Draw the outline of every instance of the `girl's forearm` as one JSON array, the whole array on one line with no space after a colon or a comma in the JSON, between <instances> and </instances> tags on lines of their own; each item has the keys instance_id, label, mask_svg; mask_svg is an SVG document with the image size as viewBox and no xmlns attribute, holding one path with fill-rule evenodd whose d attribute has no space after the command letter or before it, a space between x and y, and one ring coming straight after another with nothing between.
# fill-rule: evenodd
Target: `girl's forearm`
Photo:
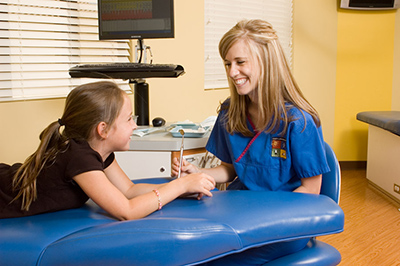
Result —
<instances>
[{"instance_id":1,"label":"girl's forearm","mask_svg":"<svg viewBox=\"0 0 400 266\"><path fill-rule=\"evenodd\" d=\"M129 199L139 196L152 191L161 187L163 185L161 184L132 184L131 188L127 191L126 197Z\"/></svg>"}]
</instances>

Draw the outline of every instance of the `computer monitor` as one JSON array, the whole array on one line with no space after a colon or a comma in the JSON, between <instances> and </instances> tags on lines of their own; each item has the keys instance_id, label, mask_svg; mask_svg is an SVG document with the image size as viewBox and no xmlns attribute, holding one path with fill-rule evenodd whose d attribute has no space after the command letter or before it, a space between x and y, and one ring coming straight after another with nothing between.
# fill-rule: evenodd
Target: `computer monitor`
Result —
<instances>
[{"instance_id":1,"label":"computer monitor","mask_svg":"<svg viewBox=\"0 0 400 266\"><path fill-rule=\"evenodd\" d=\"M98 0L98 13L99 35L99 40L137 39L138 41L135 52L135 58L138 63L142 63L142 57L146 63L146 54L147 48L143 43L144 39L174 38L174 0ZM134 84L135 106L135 114L139 116L137 122L138 125L149 125L149 87L144 79L130 80ZM138 50L140 54L138 57Z\"/></svg>"},{"instance_id":2,"label":"computer monitor","mask_svg":"<svg viewBox=\"0 0 400 266\"><path fill-rule=\"evenodd\" d=\"M105 40L128 39L170 38L174 38L174 15L173 0L98 0L99 40Z\"/></svg>"},{"instance_id":3,"label":"computer monitor","mask_svg":"<svg viewBox=\"0 0 400 266\"><path fill-rule=\"evenodd\" d=\"M400 8L400 0L341 0L340 3L340 8L348 9L363 10L385 10L396 9Z\"/></svg>"}]
</instances>

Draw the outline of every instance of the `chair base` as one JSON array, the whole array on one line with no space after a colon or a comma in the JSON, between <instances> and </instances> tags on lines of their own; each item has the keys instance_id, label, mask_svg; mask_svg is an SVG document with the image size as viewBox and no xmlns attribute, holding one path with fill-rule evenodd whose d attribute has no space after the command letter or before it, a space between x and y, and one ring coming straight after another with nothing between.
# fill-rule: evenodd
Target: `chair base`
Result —
<instances>
[{"instance_id":1,"label":"chair base","mask_svg":"<svg viewBox=\"0 0 400 266\"><path fill-rule=\"evenodd\" d=\"M268 263L264 264L264 266L279 266L283 265L288 266L298 266L302 265L313 266L334 266L339 264L341 260L341 254L333 247L325 243L312 238L304 249L300 251L277 259Z\"/></svg>"}]
</instances>

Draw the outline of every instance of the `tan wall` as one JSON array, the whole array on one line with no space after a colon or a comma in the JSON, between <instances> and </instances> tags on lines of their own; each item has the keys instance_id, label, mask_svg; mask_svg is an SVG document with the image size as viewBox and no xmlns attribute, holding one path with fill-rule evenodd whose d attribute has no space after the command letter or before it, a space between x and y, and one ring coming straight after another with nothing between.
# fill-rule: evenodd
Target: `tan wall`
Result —
<instances>
[{"instance_id":1,"label":"tan wall","mask_svg":"<svg viewBox=\"0 0 400 266\"><path fill-rule=\"evenodd\" d=\"M321 117L325 141L332 146L334 137L335 95L336 80L337 28L337 18L336 3L332 1L308 0L294 1L293 40L293 69L294 75L299 85L306 97L317 110ZM312 12L309 11L312 6Z\"/></svg>"},{"instance_id":2,"label":"tan wall","mask_svg":"<svg viewBox=\"0 0 400 266\"><path fill-rule=\"evenodd\" d=\"M358 138L358 134L366 136L367 128L360 122L355 121L356 112L361 111L360 106L346 110L361 99L370 102L377 97L364 94L364 86L352 92L349 100L347 82L344 78L341 57L343 46L346 42L344 29L350 20L356 24L351 30L360 31L364 28L356 26L360 15L366 24L377 23L381 28L391 28L369 38L370 45L363 51L370 51L376 55L369 58L371 64L379 68L385 68L387 72L392 72L392 76L384 78L384 106L389 102L393 109L400 109L400 77L394 76L388 63L390 55L386 48L392 47L392 64L397 73L400 68L399 62L400 56L399 45L393 47L393 40L400 45L400 20L396 12L387 12L376 17L363 13L338 11L336 1L304 0L294 2L293 41L294 45L293 68L295 77L308 99L318 110L322 118L324 135L327 142L333 146L340 160L366 160L366 138ZM168 121L175 121L189 119L196 122L215 114L219 102L228 96L228 90L203 91L203 36L203 1L175 0L176 26L176 35L175 39L159 40L145 40L145 44L151 46L155 63L175 63L183 65L186 71L185 75L176 79L148 79L150 90L150 118L162 116ZM60 116L63 109L64 99L0 103L0 162L12 163L23 160L34 151L38 143L38 136L43 128ZM360 67L365 63L355 54L346 55L345 59ZM382 88L376 83L383 80L379 79L367 85L369 90ZM386 50L383 62L378 55L383 45ZM352 83L357 85L364 77L356 76ZM362 106L364 110L377 108L373 105L366 104ZM350 134L353 145L348 146L346 134ZM368 30L363 33L369 36ZM385 43L377 42L382 39ZM352 41L351 46L357 45Z\"/></svg>"},{"instance_id":3,"label":"tan wall","mask_svg":"<svg viewBox=\"0 0 400 266\"><path fill-rule=\"evenodd\" d=\"M0 162L10 163L19 162L23 160L35 150L39 142L38 141L40 132L51 122L61 116L64 100L58 99L55 100L32 101L0 103L0 124L1 128L0 133Z\"/></svg>"}]
</instances>

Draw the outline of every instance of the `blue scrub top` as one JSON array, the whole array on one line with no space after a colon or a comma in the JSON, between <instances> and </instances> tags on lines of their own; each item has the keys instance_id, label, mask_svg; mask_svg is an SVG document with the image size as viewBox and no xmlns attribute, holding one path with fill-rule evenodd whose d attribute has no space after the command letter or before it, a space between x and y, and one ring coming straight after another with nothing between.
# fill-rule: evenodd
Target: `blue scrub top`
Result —
<instances>
[{"instance_id":1,"label":"blue scrub top","mask_svg":"<svg viewBox=\"0 0 400 266\"><path fill-rule=\"evenodd\" d=\"M226 129L224 123L224 116L227 110L222 110L219 114L206 146L206 149L217 157L223 162L233 164L237 175L241 182L250 190L287 191L292 191L301 185L301 178L305 178L314 176L325 173L330 171L326 158L323 136L321 127L317 127L313 120L311 115L306 112L302 112L297 108L291 106L287 116L295 118L289 123L287 131L283 137L279 135L280 130L274 134L262 132L254 141L248 150L238 162L235 162L245 149L252 138L244 136L240 133L229 134ZM248 127L253 133L254 131L249 121L247 121Z\"/></svg>"}]
</instances>

